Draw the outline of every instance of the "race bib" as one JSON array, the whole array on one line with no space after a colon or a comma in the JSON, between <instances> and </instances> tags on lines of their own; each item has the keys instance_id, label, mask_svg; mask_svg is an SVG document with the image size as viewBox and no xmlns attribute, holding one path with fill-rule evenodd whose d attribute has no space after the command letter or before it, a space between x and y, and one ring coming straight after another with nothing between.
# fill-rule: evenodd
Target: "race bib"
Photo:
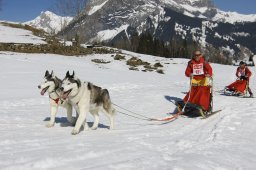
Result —
<instances>
[{"instance_id":1,"label":"race bib","mask_svg":"<svg viewBox=\"0 0 256 170\"><path fill-rule=\"evenodd\" d=\"M203 75L204 74L203 63L199 64L193 64L193 75Z\"/></svg>"}]
</instances>

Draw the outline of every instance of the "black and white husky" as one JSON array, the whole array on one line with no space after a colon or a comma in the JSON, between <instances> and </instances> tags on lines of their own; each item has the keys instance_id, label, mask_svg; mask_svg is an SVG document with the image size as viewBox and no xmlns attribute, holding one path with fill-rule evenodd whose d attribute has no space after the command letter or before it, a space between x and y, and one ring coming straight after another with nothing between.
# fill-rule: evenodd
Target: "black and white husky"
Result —
<instances>
[{"instance_id":1,"label":"black and white husky","mask_svg":"<svg viewBox=\"0 0 256 170\"><path fill-rule=\"evenodd\" d=\"M72 118L72 106L67 100L63 100L61 96L61 90L60 90L62 82L59 78L54 75L53 71L52 70L51 75L48 70L45 73L45 75L43 81L38 87L41 91L41 95L43 95L47 92L49 96L50 105L51 115L50 120L47 124L47 125L45 126L50 127L54 126L55 122L55 119L58 109L59 106L66 108L67 112L67 120L73 125L75 124L76 120L73 116Z\"/></svg>"},{"instance_id":2,"label":"black and white husky","mask_svg":"<svg viewBox=\"0 0 256 170\"><path fill-rule=\"evenodd\" d=\"M86 114L89 112L93 115L95 120L93 125L91 129L95 130L96 129L98 128L99 120L99 111L100 111L106 114L109 119L110 123L110 125L109 129L113 129L114 123L113 117L115 114L115 110L112 105L110 98L109 93L107 89L103 89L100 87L96 86L89 82L85 82L81 83L81 81L76 77L74 71L72 75L71 76L68 70L63 81L62 82L62 86L61 90L63 91L63 96L61 96L65 99L68 99L69 101L74 107L79 115L74 128L72 132L73 135L78 134L82 125L84 125L84 129L88 129L88 126L86 120Z\"/></svg>"}]
</instances>

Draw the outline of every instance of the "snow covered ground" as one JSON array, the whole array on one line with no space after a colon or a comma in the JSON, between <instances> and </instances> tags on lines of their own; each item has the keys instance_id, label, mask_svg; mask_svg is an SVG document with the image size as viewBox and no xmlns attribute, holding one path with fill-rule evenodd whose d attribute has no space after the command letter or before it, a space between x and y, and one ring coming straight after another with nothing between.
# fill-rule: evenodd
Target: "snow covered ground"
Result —
<instances>
[{"instance_id":1,"label":"snow covered ground","mask_svg":"<svg viewBox=\"0 0 256 170\"><path fill-rule=\"evenodd\" d=\"M4 26L3 23L2 25L0 20L0 43L24 43L41 44L46 44L46 42L41 38L33 35L31 31L26 30L17 28L13 28L8 26Z\"/></svg>"},{"instance_id":2,"label":"snow covered ground","mask_svg":"<svg viewBox=\"0 0 256 170\"><path fill-rule=\"evenodd\" d=\"M166 117L166 113L174 111L175 107L168 99L181 99L189 88L189 80L184 75L187 60L181 59L167 59L125 52L130 55L140 56L144 60L151 62L160 61L164 66L164 75L153 72L130 71L124 61L114 61L110 54L79 57L62 56L49 54L22 54L10 52L0 52L1 85L0 106L0 129L1 133L0 142L0 169L8 170L51 169L69 169L76 170L85 169L124 170L137 169L154 170L158 169L167 170L251 170L255 169L256 145L256 110L255 99L222 96L216 92L214 98L214 109L224 109L220 113L205 120L198 118L190 118L182 117L170 123L150 122L135 119L118 113L115 119L115 129L111 131L107 128L108 122L103 113L100 118L100 128L96 130L81 131L78 135L71 135L72 127L67 124L65 109L60 109L57 115L57 122L53 128L45 128L46 123L49 119L50 113L47 94L43 98L36 86L41 82L46 69L53 70L58 77L63 78L67 70L74 70L79 78L93 83L108 89L113 102L123 107L146 116L159 118ZM214 71L215 91L219 90L233 81L236 67L212 64ZM108 64L96 64L90 61L95 58L101 58L112 62ZM252 90L256 92L256 81L254 76L251 83ZM88 114L88 120L90 127L93 121L92 117ZM251 69L255 76L255 67Z\"/></svg>"},{"instance_id":3,"label":"snow covered ground","mask_svg":"<svg viewBox=\"0 0 256 170\"><path fill-rule=\"evenodd\" d=\"M79 170L83 169L126 170L130 169L161 170L245 170L254 170L256 166L255 160L256 142L256 113L255 98L242 98L222 96L217 91L235 80L235 71L236 67L212 64L214 71L214 88L215 92L214 101L214 110L223 109L222 112L205 120L198 118L190 118L182 117L172 122L164 123L143 121L117 113L115 120L115 127L113 131L108 130L108 122L103 114L100 118L100 127L96 130L81 131L78 135L71 135L72 127L67 123L65 110L61 108L57 115L55 127L51 128L45 128L50 115L49 101L47 95L42 97L37 87L41 82L46 69L53 70L59 78L63 78L66 72L75 70L78 77L82 80L91 82L109 90L113 102L125 108L149 117L163 118L169 115L165 113L173 112L175 107L170 100L182 99L189 88L189 80L183 74L188 61L184 59L169 59L137 54L125 51L127 59L133 55L151 63L161 62L164 66L165 75L154 72L130 71L124 61L117 61L112 58L111 54L93 55L82 57L63 56L50 54L25 54L0 51L1 93L0 98L0 170L27 170L52 169ZM0 42L33 43L43 43L39 37L33 37L31 33L27 33L23 30L10 28L0 25ZM251 68L254 75L251 80L251 88L256 94L255 68ZM97 58L112 62L108 64L96 64L90 61ZM90 127L93 122L93 118L88 114L88 120Z\"/></svg>"}]
</instances>

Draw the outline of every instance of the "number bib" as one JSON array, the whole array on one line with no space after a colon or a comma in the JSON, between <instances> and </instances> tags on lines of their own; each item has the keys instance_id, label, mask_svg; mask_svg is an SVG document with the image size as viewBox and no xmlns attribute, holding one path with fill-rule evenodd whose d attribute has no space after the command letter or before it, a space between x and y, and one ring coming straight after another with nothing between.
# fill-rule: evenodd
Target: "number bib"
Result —
<instances>
[{"instance_id":1,"label":"number bib","mask_svg":"<svg viewBox=\"0 0 256 170\"><path fill-rule=\"evenodd\" d=\"M204 73L204 68L203 70L204 66L203 68L203 63L199 64L193 64L193 75L203 75Z\"/></svg>"}]
</instances>

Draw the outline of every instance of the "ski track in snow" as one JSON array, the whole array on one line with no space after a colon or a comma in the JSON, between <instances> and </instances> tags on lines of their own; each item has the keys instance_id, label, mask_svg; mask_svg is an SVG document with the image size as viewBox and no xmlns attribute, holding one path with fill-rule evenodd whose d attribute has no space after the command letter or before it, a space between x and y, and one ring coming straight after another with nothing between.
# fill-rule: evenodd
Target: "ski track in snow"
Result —
<instances>
[{"instance_id":1,"label":"ski track in snow","mask_svg":"<svg viewBox=\"0 0 256 170\"><path fill-rule=\"evenodd\" d=\"M61 108L57 115L55 127L50 128L45 127L50 115L47 95L42 98L36 86L41 82L46 69L53 70L58 77L63 78L67 70L75 70L78 77L85 81L90 81L98 85L109 89L112 101L122 107L149 117L166 117L168 112L174 112L175 106L165 98L175 99L184 97L183 92L188 91L188 80L184 75L187 60L179 59L171 60L142 55L143 60L155 61L157 59L164 63L168 62L176 64L165 64L165 74L129 71L125 63L111 60L110 55L96 55L84 57L67 57L48 54L22 54L7 52L0 52L0 61L2 73L1 89L4 91L0 97L0 130L1 134L0 147L0 168L5 170L28 169L108 169L163 169L184 170L188 169L197 170L228 170L232 169L251 170L255 168L255 131L256 113L255 99L223 96L216 92L214 98L214 110L221 108L221 112L207 119L181 117L174 121L165 123L161 122L149 122L132 118L118 113L115 120L115 130L108 130L109 123L104 115L100 115L100 127L96 130L81 131L76 137L71 135L72 127L67 123L65 110ZM234 73L236 67L213 64L215 75L215 90L223 88L236 78L229 76ZM108 65L100 66L89 61L94 58L103 58L113 61ZM93 118L88 114L89 127L93 125ZM252 78L251 87L255 91L255 78ZM254 68L251 69L255 75Z\"/></svg>"}]
</instances>

